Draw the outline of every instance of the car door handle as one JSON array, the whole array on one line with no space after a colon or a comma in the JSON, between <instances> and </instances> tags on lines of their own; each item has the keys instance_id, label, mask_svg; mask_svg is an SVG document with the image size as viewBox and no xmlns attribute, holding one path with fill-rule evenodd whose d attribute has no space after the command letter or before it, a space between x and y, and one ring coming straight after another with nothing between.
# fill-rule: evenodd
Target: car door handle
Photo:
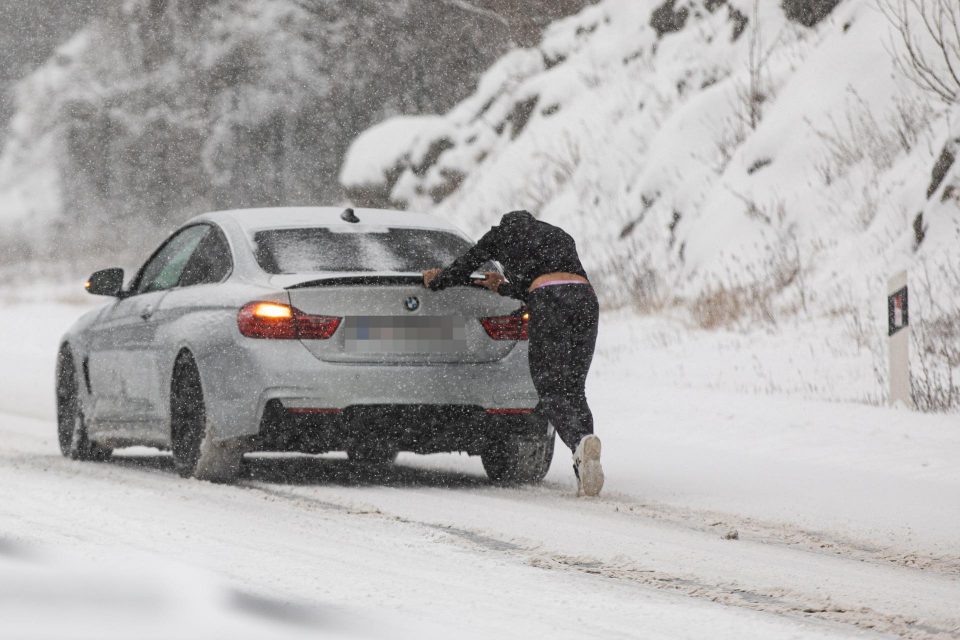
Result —
<instances>
[{"instance_id":1,"label":"car door handle","mask_svg":"<svg viewBox=\"0 0 960 640\"><path fill-rule=\"evenodd\" d=\"M145 309L140 313L140 317L145 321L149 320L152 316L154 312L153 309Z\"/></svg>"}]
</instances>

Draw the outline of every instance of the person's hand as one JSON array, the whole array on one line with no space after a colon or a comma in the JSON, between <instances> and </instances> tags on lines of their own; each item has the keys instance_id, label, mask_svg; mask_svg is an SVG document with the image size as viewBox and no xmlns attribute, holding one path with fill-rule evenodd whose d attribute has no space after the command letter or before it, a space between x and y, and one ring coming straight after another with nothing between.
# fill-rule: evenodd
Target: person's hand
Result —
<instances>
[{"instance_id":1,"label":"person's hand","mask_svg":"<svg viewBox=\"0 0 960 640\"><path fill-rule=\"evenodd\" d=\"M486 288L492 292L496 293L501 285L505 282L505 277L497 272L485 272L484 279L475 281L475 283Z\"/></svg>"},{"instance_id":2,"label":"person's hand","mask_svg":"<svg viewBox=\"0 0 960 640\"><path fill-rule=\"evenodd\" d=\"M423 272L423 285L425 288L429 288L432 281L438 276L442 269L438 268L433 268L435 269L430 269Z\"/></svg>"}]
</instances>

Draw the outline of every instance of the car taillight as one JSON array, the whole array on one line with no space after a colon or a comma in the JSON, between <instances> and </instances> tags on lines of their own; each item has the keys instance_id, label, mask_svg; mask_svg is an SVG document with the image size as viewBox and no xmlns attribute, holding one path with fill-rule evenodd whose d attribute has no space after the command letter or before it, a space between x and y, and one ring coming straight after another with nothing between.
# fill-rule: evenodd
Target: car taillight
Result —
<instances>
[{"instance_id":1,"label":"car taillight","mask_svg":"<svg viewBox=\"0 0 960 640\"><path fill-rule=\"evenodd\" d=\"M269 302L251 302L243 307L238 314L238 326L241 334L247 337L261 339L311 339L322 340L329 339L338 329L342 319L338 317L311 315L285 304Z\"/></svg>"},{"instance_id":2,"label":"car taillight","mask_svg":"<svg viewBox=\"0 0 960 640\"><path fill-rule=\"evenodd\" d=\"M294 318L296 322L298 336L300 339L315 340L325 340L331 338L341 324L341 318L337 317L313 315L305 314L294 309L295 313Z\"/></svg>"},{"instance_id":3,"label":"car taillight","mask_svg":"<svg viewBox=\"0 0 960 640\"><path fill-rule=\"evenodd\" d=\"M495 340L508 340L515 341L528 339L528 330L529 314L525 312L521 314L513 314L505 316L501 316L482 318L481 322L488 335Z\"/></svg>"}]
</instances>

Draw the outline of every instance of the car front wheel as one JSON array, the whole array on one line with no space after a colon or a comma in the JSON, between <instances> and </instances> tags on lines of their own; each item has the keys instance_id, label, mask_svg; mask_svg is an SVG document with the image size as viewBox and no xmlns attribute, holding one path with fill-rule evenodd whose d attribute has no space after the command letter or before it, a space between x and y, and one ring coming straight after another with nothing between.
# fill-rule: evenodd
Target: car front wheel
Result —
<instances>
[{"instance_id":1,"label":"car front wheel","mask_svg":"<svg viewBox=\"0 0 960 640\"><path fill-rule=\"evenodd\" d=\"M57 409L58 442L62 455L75 460L88 461L103 461L111 456L112 450L88 439L73 356L65 346L58 355L56 374L57 387L56 391Z\"/></svg>"}]
</instances>

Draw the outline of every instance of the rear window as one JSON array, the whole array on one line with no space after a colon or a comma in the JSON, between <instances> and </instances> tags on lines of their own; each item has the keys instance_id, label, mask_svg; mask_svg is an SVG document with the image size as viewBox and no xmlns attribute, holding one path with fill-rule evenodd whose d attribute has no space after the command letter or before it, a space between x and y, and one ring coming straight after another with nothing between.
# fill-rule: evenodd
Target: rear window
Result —
<instances>
[{"instance_id":1,"label":"rear window","mask_svg":"<svg viewBox=\"0 0 960 640\"><path fill-rule=\"evenodd\" d=\"M326 228L305 228L301 229L279 229L259 231L254 234L256 260L265 271L272 274L283 274L325 272L416 272L447 265L472 246L458 235L444 231L413 229L391 229L381 232L358 232L338 233Z\"/></svg>"}]
</instances>

